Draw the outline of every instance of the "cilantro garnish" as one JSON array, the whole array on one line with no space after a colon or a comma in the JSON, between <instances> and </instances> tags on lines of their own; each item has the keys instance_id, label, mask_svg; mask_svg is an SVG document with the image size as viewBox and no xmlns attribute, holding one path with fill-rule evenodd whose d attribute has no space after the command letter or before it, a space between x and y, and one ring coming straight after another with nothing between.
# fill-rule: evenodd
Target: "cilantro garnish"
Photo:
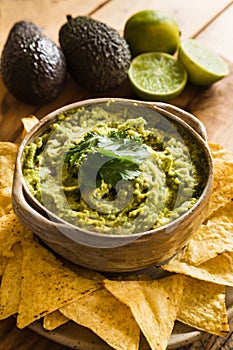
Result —
<instances>
[{"instance_id":1,"label":"cilantro garnish","mask_svg":"<svg viewBox=\"0 0 233 350\"><path fill-rule=\"evenodd\" d=\"M120 132L111 131L108 135L102 136L94 132L88 133L79 144L72 146L66 155L65 162L68 166L68 172L73 176L77 175L81 162L85 160L85 175L88 182L88 173L96 173L97 177L96 181L99 186L102 180L114 188L119 180L131 180L139 176L141 173L139 166L150 154L147 148L143 143L141 138L130 136L125 132L120 131Z\"/></svg>"}]
</instances>

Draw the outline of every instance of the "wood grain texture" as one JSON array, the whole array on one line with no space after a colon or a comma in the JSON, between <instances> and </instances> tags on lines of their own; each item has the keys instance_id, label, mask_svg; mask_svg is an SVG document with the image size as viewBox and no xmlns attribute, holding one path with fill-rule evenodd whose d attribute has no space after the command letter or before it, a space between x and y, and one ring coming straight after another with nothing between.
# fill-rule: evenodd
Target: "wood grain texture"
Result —
<instances>
[{"instance_id":1,"label":"wood grain texture","mask_svg":"<svg viewBox=\"0 0 233 350\"><path fill-rule=\"evenodd\" d=\"M205 30L201 31L199 35L197 35L197 39L204 44L221 55L228 60L233 61L233 47L232 43L233 37L233 4L229 5L223 13L219 14L214 20L209 23Z\"/></svg>"},{"instance_id":2,"label":"wood grain texture","mask_svg":"<svg viewBox=\"0 0 233 350\"><path fill-rule=\"evenodd\" d=\"M233 319L229 320L230 331L227 337L217 337L213 335L207 334L203 334L203 336L192 344L188 346L180 348L179 350L221 350L232 350L233 348L233 339L232 335L233 329Z\"/></svg>"},{"instance_id":3,"label":"wood grain texture","mask_svg":"<svg viewBox=\"0 0 233 350\"><path fill-rule=\"evenodd\" d=\"M74 16L81 15L85 15L93 12L108 0L83 0L81 1L73 0L11 0L0 0L0 49L4 45L9 31L16 21L24 20L31 21L42 27L46 35L56 42L58 42L58 33L60 26L66 22L66 15L71 14Z\"/></svg>"},{"instance_id":4,"label":"wood grain texture","mask_svg":"<svg viewBox=\"0 0 233 350\"><path fill-rule=\"evenodd\" d=\"M203 7L203 0L190 1L178 0L174 3L174 0L150 0L136 1L114 0L108 3L98 11L93 14L94 18L104 21L120 31L124 28L124 24L128 17L137 11L144 9L158 9L172 14L176 19L181 29L182 36L189 37L195 35L196 32L200 31L202 27L211 21L215 16L232 2L228 0L204 0L205 4Z\"/></svg>"},{"instance_id":5,"label":"wood grain texture","mask_svg":"<svg viewBox=\"0 0 233 350\"><path fill-rule=\"evenodd\" d=\"M233 152L233 143L232 139L233 131L233 101L232 97L233 85L233 64L229 63L229 66L231 70L231 73L228 77L214 85L210 88L201 90L190 102L186 107L190 112L195 114L205 125L207 129L208 137L212 142L219 143L226 147Z\"/></svg>"},{"instance_id":6,"label":"wood grain texture","mask_svg":"<svg viewBox=\"0 0 233 350\"><path fill-rule=\"evenodd\" d=\"M53 342L37 334L29 329L19 330L15 325L15 320L12 316L11 318L4 320L0 322L0 350L59 350L70 350L69 348Z\"/></svg>"}]
</instances>

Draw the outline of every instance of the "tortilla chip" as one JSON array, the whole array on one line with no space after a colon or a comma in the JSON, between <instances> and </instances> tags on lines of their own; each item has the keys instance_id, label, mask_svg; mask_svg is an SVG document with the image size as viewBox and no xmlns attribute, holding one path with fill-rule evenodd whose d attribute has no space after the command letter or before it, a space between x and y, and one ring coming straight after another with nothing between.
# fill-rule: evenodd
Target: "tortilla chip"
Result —
<instances>
[{"instance_id":1,"label":"tortilla chip","mask_svg":"<svg viewBox=\"0 0 233 350\"><path fill-rule=\"evenodd\" d=\"M8 187L4 188L0 188L0 217L5 215L9 213L12 209L12 191L11 187Z\"/></svg>"},{"instance_id":2,"label":"tortilla chip","mask_svg":"<svg viewBox=\"0 0 233 350\"><path fill-rule=\"evenodd\" d=\"M73 303L66 306L60 309L61 313L70 319L77 323L90 329L116 350L137 350L139 345L140 337L140 330L130 310L126 305L122 303L104 288L103 288L81 298Z\"/></svg>"},{"instance_id":3,"label":"tortilla chip","mask_svg":"<svg viewBox=\"0 0 233 350\"><path fill-rule=\"evenodd\" d=\"M0 320L4 319L18 312L18 310L20 299L21 274L22 262L23 256L21 244L17 242L12 249L13 255L9 260L4 272L2 279L0 293Z\"/></svg>"},{"instance_id":4,"label":"tortilla chip","mask_svg":"<svg viewBox=\"0 0 233 350\"><path fill-rule=\"evenodd\" d=\"M217 210L229 203L233 200L233 163L229 162L222 161L216 160L214 163L214 173L213 188L208 210L206 218L210 218Z\"/></svg>"},{"instance_id":5,"label":"tortilla chip","mask_svg":"<svg viewBox=\"0 0 233 350\"><path fill-rule=\"evenodd\" d=\"M14 169L15 165L15 161L18 148L19 147L15 144L8 142L0 142L0 189L8 187L12 187Z\"/></svg>"},{"instance_id":6,"label":"tortilla chip","mask_svg":"<svg viewBox=\"0 0 233 350\"><path fill-rule=\"evenodd\" d=\"M22 242L23 250L23 256L21 293L21 297L17 320L17 326L22 329L34 321L60 308L65 305L74 301L86 294L100 288L100 283L93 280L84 278L69 269L48 250L32 240L26 240Z\"/></svg>"},{"instance_id":7,"label":"tortilla chip","mask_svg":"<svg viewBox=\"0 0 233 350\"><path fill-rule=\"evenodd\" d=\"M105 283L106 288L116 297L124 303L129 306L140 328L147 340L152 350L165 350L167 346L173 328L183 291L183 277L180 275L176 275L158 280L148 281L121 281L123 282L106 280Z\"/></svg>"},{"instance_id":8,"label":"tortilla chip","mask_svg":"<svg viewBox=\"0 0 233 350\"><path fill-rule=\"evenodd\" d=\"M57 310L49 314L45 315L44 319L43 320L43 328L50 331L55 329L69 321L69 318L68 318L62 314L59 310Z\"/></svg>"},{"instance_id":9,"label":"tortilla chip","mask_svg":"<svg viewBox=\"0 0 233 350\"><path fill-rule=\"evenodd\" d=\"M214 161L216 160L220 160L229 162L233 162L233 153L228 150L222 146L218 144L210 143L209 144L209 145L212 157Z\"/></svg>"},{"instance_id":10,"label":"tortilla chip","mask_svg":"<svg viewBox=\"0 0 233 350\"><path fill-rule=\"evenodd\" d=\"M228 319L226 314L225 293L225 286L215 284L187 277L185 280L184 290L177 318L180 321L190 326L204 331L210 333L221 336L226 336L229 331Z\"/></svg>"},{"instance_id":11,"label":"tortilla chip","mask_svg":"<svg viewBox=\"0 0 233 350\"><path fill-rule=\"evenodd\" d=\"M24 117L21 119L24 129L22 135L22 139L26 134L26 133L30 131L34 126L35 125L39 122L39 120L36 116L32 115L28 115L30 116Z\"/></svg>"},{"instance_id":12,"label":"tortilla chip","mask_svg":"<svg viewBox=\"0 0 233 350\"><path fill-rule=\"evenodd\" d=\"M70 320L67 318L58 311L56 311L52 313L45 316L44 319L43 325L46 330L52 330L58 327L68 321ZM103 281L106 277L95 271L87 269L81 268L80 266L72 264L66 261L66 265L68 266L77 273L81 276L83 277L92 279L96 281ZM134 275L131 274L127 275L120 275L116 277L117 279L122 280L150 280L149 276L140 274L136 274Z\"/></svg>"},{"instance_id":13,"label":"tortilla chip","mask_svg":"<svg viewBox=\"0 0 233 350\"><path fill-rule=\"evenodd\" d=\"M0 277L3 276L4 272L8 262L8 258L3 256L0 256Z\"/></svg>"},{"instance_id":14,"label":"tortilla chip","mask_svg":"<svg viewBox=\"0 0 233 350\"><path fill-rule=\"evenodd\" d=\"M194 266L185 262L180 261L180 254L178 254L165 265L160 267L165 270L170 272L174 272L187 275L197 279L202 280L233 287L233 252L227 252L207 261L204 263L197 266Z\"/></svg>"},{"instance_id":15,"label":"tortilla chip","mask_svg":"<svg viewBox=\"0 0 233 350\"><path fill-rule=\"evenodd\" d=\"M226 223L233 224L233 201L231 201L216 211L210 218L210 220L215 222L217 224L222 224Z\"/></svg>"},{"instance_id":16,"label":"tortilla chip","mask_svg":"<svg viewBox=\"0 0 233 350\"><path fill-rule=\"evenodd\" d=\"M80 276L81 277L89 279L100 282L104 280L105 278L105 277L96 271L85 268L69 262L70 261L65 260L65 265L70 269ZM61 256L60 259L61 260L62 260Z\"/></svg>"},{"instance_id":17,"label":"tortilla chip","mask_svg":"<svg viewBox=\"0 0 233 350\"><path fill-rule=\"evenodd\" d=\"M25 238L29 238L34 237L32 233L29 229L22 225L18 218L12 210L10 213L1 217L0 218L0 255L8 257L11 257L13 254L11 250L12 247L15 243L20 242Z\"/></svg>"},{"instance_id":18,"label":"tortilla chip","mask_svg":"<svg viewBox=\"0 0 233 350\"><path fill-rule=\"evenodd\" d=\"M187 244L183 251L177 255L175 259L179 258L180 261L185 262L191 265L197 266L215 257L224 252L229 251L233 251L233 223L224 222L220 220L213 221L209 220L206 225L202 225L198 231L193 237Z\"/></svg>"}]
</instances>

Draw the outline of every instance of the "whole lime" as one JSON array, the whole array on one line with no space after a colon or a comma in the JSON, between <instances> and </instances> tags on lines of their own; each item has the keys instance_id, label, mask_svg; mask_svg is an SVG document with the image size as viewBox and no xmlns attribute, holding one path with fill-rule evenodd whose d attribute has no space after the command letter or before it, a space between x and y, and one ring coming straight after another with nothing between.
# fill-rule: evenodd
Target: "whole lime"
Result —
<instances>
[{"instance_id":1,"label":"whole lime","mask_svg":"<svg viewBox=\"0 0 233 350\"><path fill-rule=\"evenodd\" d=\"M130 47L133 57L141 53L155 51L163 52L173 54L177 49L180 43L180 31L177 23L175 19L170 15L164 12L153 10L145 10L134 13L126 22L124 29L124 36Z\"/></svg>"}]
</instances>

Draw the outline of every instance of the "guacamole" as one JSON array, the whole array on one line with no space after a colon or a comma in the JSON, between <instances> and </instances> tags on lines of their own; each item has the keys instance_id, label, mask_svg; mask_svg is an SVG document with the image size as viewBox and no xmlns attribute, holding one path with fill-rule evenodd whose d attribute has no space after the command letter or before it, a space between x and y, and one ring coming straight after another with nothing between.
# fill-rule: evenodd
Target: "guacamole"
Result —
<instances>
[{"instance_id":1,"label":"guacamole","mask_svg":"<svg viewBox=\"0 0 233 350\"><path fill-rule=\"evenodd\" d=\"M141 232L159 227L177 218L193 206L200 196L207 181L206 155L192 135L182 127L149 108L122 104L118 105L115 101L116 109L108 104L69 110L59 114L56 121L49 130L25 148L22 165L24 178L32 194L50 211L62 219L85 229L105 234L131 234Z\"/></svg>"}]
</instances>

